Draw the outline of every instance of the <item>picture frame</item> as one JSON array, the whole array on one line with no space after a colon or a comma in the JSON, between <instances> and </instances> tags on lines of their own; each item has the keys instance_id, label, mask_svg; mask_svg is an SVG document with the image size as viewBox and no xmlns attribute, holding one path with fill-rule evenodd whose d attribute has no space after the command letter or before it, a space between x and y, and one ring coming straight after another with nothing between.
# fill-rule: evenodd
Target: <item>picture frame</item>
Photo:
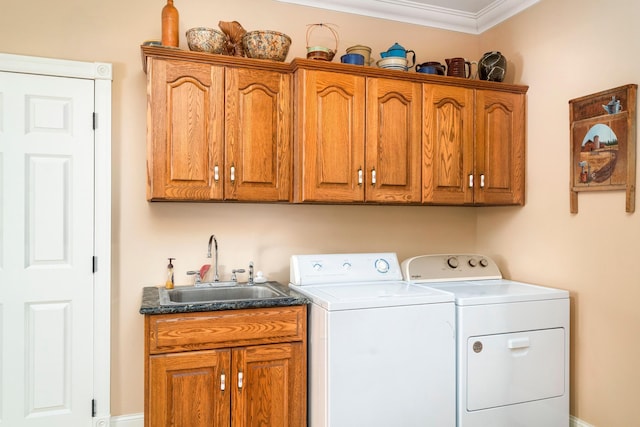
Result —
<instances>
[{"instance_id":1,"label":"picture frame","mask_svg":"<svg viewBox=\"0 0 640 427\"><path fill-rule=\"evenodd\" d=\"M570 122L570 213L578 213L578 193L588 191L601 191L624 190L626 194L626 212L635 212L636 150L636 106L637 84L631 84L569 100Z\"/></svg>"}]
</instances>

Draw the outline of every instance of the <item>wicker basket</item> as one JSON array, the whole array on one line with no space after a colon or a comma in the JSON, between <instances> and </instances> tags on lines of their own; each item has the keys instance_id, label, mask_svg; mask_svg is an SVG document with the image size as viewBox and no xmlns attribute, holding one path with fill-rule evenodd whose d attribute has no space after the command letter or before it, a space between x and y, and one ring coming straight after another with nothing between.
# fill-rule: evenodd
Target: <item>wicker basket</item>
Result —
<instances>
[{"instance_id":1,"label":"wicker basket","mask_svg":"<svg viewBox=\"0 0 640 427\"><path fill-rule=\"evenodd\" d=\"M307 53L307 58L310 59L332 61L337 51L339 38L336 30L332 28L333 24L317 23L319 24L309 24L306 35ZM329 31L331 36L334 40L335 45L333 49L316 44L311 43L312 34L315 29L325 30L324 29Z\"/></svg>"}]
</instances>

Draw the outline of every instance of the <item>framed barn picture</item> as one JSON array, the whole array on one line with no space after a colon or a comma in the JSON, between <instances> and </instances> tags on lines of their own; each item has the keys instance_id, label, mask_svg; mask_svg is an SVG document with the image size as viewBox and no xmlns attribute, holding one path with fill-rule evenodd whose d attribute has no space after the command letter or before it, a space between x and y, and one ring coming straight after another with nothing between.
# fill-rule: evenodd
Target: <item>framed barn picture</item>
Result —
<instances>
[{"instance_id":1,"label":"framed barn picture","mask_svg":"<svg viewBox=\"0 0 640 427\"><path fill-rule=\"evenodd\" d=\"M636 99L637 85L632 84L569 100L570 112L570 163L570 213L578 213L578 193L584 191L606 191L615 190L626 191L626 212L635 212L636 155Z\"/></svg>"}]
</instances>

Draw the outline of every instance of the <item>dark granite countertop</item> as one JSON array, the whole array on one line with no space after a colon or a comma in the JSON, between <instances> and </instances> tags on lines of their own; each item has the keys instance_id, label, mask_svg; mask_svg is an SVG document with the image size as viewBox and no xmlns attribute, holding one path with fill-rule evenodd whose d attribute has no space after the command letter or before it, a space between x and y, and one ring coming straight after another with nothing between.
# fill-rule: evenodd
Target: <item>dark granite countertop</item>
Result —
<instances>
[{"instance_id":1,"label":"dark granite countertop","mask_svg":"<svg viewBox=\"0 0 640 427\"><path fill-rule=\"evenodd\" d=\"M305 305L311 302L307 297L278 282L269 281L268 284L281 291L286 295L280 298L266 299L246 300L192 303L164 305L160 305L160 298L159 287L143 287L142 302L139 313L147 315L196 312L259 308L280 307L284 306Z\"/></svg>"}]
</instances>

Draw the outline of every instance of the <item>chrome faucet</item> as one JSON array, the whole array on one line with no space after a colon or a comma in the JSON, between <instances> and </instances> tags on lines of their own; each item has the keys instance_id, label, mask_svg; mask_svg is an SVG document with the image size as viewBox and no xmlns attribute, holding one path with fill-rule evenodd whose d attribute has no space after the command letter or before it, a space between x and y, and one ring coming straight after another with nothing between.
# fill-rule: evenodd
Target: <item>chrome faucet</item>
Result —
<instances>
[{"instance_id":1,"label":"chrome faucet","mask_svg":"<svg viewBox=\"0 0 640 427\"><path fill-rule=\"evenodd\" d=\"M250 261L249 266L249 270L248 285L253 285L254 283L254 265L253 261Z\"/></svg>"},{"instance_id":2,"label":"chrome faucet","mask_svg":"<svg viewBox=\"0 0 640 427\"><path fill-rule=\"evenodd\" d=\"M214 269L214 282L218 282L219 280L218 267L218 245L216 237L212 234L209 239L208 243L208 247L207 258L212 258L212 242L214 245L215 256Z\"/></svg>"}]
</instances>

